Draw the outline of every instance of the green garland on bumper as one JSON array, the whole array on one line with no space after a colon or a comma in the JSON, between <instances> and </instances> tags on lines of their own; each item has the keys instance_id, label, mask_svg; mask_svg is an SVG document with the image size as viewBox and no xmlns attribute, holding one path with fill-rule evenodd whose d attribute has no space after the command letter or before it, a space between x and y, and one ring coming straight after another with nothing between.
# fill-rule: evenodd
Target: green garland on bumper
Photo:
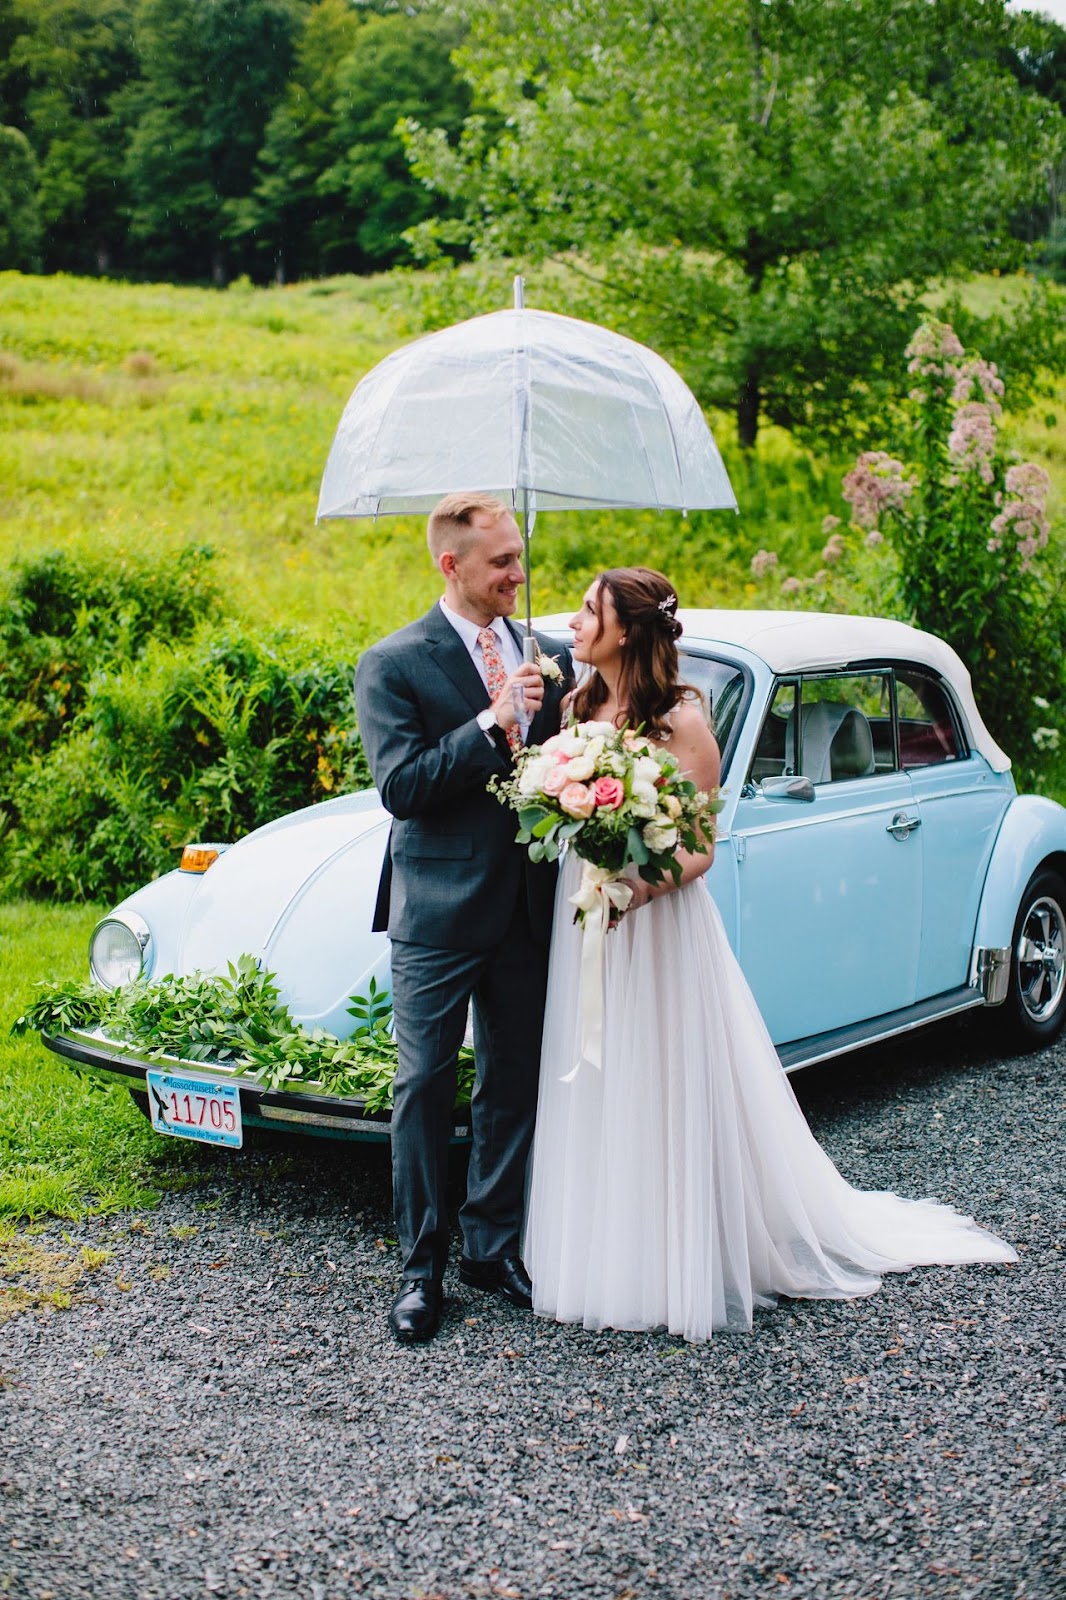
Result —
<instances>
[{"instance_id":1,"label":"green garland on bumper","mask_svg":"<svg viewBox=\"0 0 1066 1600\"><path fill-rule=\"evenodd\" d=\"M109 991L92 984L42 984L40 998L12 1025L15 1033L33 1031L53 1035L98 1028L111 1040L146 1050L154 1057L222 1064L270 1089L328 1094L360 1101L369 1113L389 1110L398 1056L387 995L371 979L369 994L352 996L348 1011L357 1021L351 1038L341 1039L321 1028L310 1030L297 1023L280 999L275 974L260 972L254 956L244 955L228 967L228 976L167 976L153 983L138 982ZM460 1052L456 1106L469 1104L474 1080L473 1051L466 1046Z\"/></svg>"}]
</instances>

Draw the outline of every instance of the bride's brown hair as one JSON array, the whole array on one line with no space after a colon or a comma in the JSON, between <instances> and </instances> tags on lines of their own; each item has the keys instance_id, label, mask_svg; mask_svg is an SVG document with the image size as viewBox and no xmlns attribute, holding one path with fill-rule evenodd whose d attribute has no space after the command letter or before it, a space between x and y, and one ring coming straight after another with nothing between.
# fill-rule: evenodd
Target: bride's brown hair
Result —
<instances>
[{"instance_id":1,"label":"bride's brown hair","mask_svg":"<svg viewBox=\"0 0 1066 1600\"><path fill-rule=\"evenodd\" d=\"M683 630L676 616L677 596L667 577L655 570L638 567L607 570L599 575L593 605L599 624L599 637L603 630L602 598L608 592L625 635L618 698L626 707L629 725L653 736L667 735L667 714L682 700L704 701L698 689L680 681L677 642ZM598 671L593 670L573 694L572 709L576 721L593 720L608 698L608 686Z\"/></svg>"}]
</instances>

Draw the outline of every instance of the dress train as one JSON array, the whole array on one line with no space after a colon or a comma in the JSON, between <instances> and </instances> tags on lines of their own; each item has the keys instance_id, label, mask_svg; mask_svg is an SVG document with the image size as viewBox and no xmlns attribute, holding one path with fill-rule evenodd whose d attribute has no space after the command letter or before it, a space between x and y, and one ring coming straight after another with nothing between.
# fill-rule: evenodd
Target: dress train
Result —
<instances>
[{"instance_id":1,"label":"dress train","mask_svg":"<svg viewBox=\"0 0 1066 1600\"><path fill-rule=\"evenodd\" d=\"M538 1117L531 1166L524 1251L537 1313L590 1328L648 1329L661 1327L696 1342L716 1328L751 1328L753 1307L771 1307L780 1298L844 1298L875 1293L882 1274L925 1264L1017 1261L1014 1249L947 1205L851 1188L811 1133L725 935L717 908L699 880L628 915L605 939L603 1069L584 1063L571 1082L563 1082L579 1053L581 937L567 900L576 888L581 861L571 852L560 870L544 1032Z\"/></svg>"}]
</instances>

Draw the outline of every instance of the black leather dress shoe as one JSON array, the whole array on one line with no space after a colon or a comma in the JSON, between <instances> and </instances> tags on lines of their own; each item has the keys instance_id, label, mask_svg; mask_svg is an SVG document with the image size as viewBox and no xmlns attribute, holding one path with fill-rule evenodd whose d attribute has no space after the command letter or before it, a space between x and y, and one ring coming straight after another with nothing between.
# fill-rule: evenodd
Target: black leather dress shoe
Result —
<instances>
[{"instance_id":1,"label":"black leather dress shoe","mask_svg":"<svg viewBox=\"0 0 1066 1600\"><path fill-rule=\"evenodd\" d=\"M443 1299L441 1284L433 1279L409 1279L403 1281L389 1313L389 1324L396 1338L402 1343L421 1343L432 1339L439 1327Z\"/></svg>"},{"instance_id":2,"label":"black leather dress shoe","mask_svg":"<svg viewBox=\"0 0 1066 1600\"><path fill-rule=\"evenodd\" d=\"M488 1291L495 1291L516 1307L527 1310L532 1309L532 1283L519 1256L508 1256L494 1260L480 1261L462 1257L459 1271L460 1281L465 1285Z\"/></svg>"}]
</instances>

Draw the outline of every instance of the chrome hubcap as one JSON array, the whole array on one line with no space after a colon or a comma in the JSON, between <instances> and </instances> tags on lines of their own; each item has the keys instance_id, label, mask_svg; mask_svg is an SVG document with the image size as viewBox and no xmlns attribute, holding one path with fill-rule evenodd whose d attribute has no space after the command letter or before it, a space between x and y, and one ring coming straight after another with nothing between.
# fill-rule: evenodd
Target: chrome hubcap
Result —
<instances>
[{"instance_id":1,"label":"chrome hubcap","mask_svg":"<svg viewBox=\"0 0 1066 1600\"><path fill-rule=\"evenodd\" d=\"M1026 913L1019 936L1015 953L1021 1002L1033 1022L1046 1022L1058 1008L1066 983L1066 917L1056 900L1044 896L1035 901Z\"/></svg>"}]
</instances>

